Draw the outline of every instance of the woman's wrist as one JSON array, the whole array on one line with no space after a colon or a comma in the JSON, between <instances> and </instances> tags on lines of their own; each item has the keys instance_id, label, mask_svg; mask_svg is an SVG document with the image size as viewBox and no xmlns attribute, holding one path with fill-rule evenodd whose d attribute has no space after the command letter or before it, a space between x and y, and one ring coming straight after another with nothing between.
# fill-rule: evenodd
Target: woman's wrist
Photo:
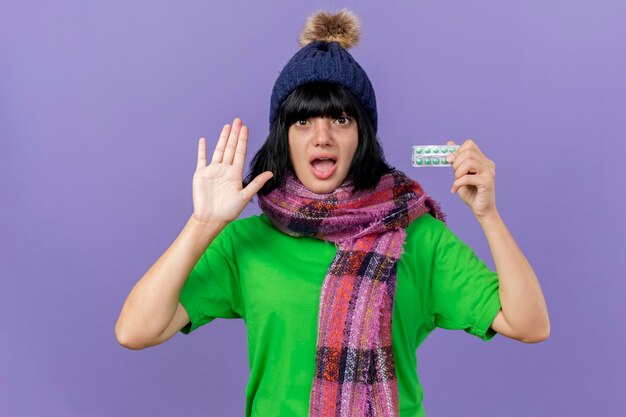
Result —
<instances>
[{"instance_id":1,"label":"woman's wrist","mask_svg":"<svg viewBox=\"0 0 626 417\"><path fill-rule=\"evenodd\" d=\"M190 221L195 225L199 227L212 228L222 228L222 229L229 223L225 221L221 221L210 219L201 219L197 217L196 216L194 212L190 217Z\"/></svg>"},{"instance_id":2,"label":"woman's wrist","mask_svg":"<svg viewBox=\"0 0 626 417\"><path fill-rule=\"evenodd\" d=\"M208 245L226 226L229 222L213 220L203 220L199 219L192 213L185 227L194 238L199 238Z\"/></svg>"},{"instance_id":3,"label":"woman's wrist","mask_svg":"<svg viewBox=\"0 0 626 417\"><path fill-rule=\"evenodd\" d=\"M474 213L476 218L481 225L482 227L487 226L491 224L497 223L502 221L502 219L497 209L496 210L495 208L488 213L483 215L477 215Z\"/></svg>"}]
</instances>

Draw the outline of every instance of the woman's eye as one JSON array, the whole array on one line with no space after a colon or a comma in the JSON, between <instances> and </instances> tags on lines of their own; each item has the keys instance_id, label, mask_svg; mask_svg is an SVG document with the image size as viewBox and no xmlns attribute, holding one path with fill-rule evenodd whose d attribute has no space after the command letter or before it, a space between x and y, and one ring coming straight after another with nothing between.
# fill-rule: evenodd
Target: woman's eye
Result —
<instances>
[{"instance_id":1,"label":"woman's eye","mask_svg":"<svg viewBox=\"0 0 626 417\"><path fill-rule=\"evenodd\" d=\"M300 119L295 122L296 125L301 126L306 125L307 121L306 119Z\"/></svg>"},{"instance_id":2,"label":"woman's eye","mask_svg":"<svg viewBox=\"0 0 626 417\"><path fill-rule=\"evenodd\" d=\"M349 117L345 116L341 116L343 117L339 117L337 120L339 124L348 124L350 121Z\"/></svg>"}]
</instances>

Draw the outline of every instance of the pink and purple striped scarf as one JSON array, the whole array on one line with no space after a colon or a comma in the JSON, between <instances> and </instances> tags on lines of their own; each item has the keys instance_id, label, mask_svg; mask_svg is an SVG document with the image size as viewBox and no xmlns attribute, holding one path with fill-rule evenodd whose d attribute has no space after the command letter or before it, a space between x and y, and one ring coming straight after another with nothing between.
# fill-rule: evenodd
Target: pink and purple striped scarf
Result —
<instances>
[{"instance_id":1,"label":"pink and purple striped scarf","mask_svg":"<svg viewBox=\"0 0 626 417\"><path fill-rule=\"evenodd\" d=\"M437 202L425 193L420 185L399 171L394 170L382 177L375 189L352 193L353 183L347 180L331 194L316 194L305 188L295 176L291 175L287 179L284 191L277 188L265 196L259 195L259 206L278 229L291 236L310 236L336 243L338 250L327 272L322 286L318 319L318 334L316 354L316 368L309 405L309 417L395 417L399 416L398 387L393 358L391 324L396 285L396 267L406 235L405 228L416 218L427 212L445 222L445 216Z\"/></svg>"}]
</instances>

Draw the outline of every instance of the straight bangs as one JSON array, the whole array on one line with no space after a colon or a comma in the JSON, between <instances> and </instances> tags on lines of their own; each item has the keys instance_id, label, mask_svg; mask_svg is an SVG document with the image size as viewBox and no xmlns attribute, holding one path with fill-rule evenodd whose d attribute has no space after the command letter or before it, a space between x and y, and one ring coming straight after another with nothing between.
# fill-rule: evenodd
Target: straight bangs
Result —
<instances>
[{"instance_id":1,"label":"straight bangs","mask_svg":"<svg viewBox=\"0 0 626 417\"><path fill-rule=\"evenodd\" d=\"M357 108L359 104L356 98L345 90L336 84L324 82L314 82L308 83L293 91L284 101L279 116L280 122L285 126L290 126L298 120L306 119L310 117L325 117L338 118L346 115L351 116L356 118L358 112Z\"/></svg>"}]
</instances>

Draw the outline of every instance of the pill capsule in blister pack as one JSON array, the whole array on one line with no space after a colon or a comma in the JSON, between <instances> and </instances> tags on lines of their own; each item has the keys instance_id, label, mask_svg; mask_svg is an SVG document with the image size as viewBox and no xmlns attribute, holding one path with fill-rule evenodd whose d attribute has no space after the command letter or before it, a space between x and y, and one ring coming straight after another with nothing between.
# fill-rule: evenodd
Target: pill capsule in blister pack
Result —
<instances>
[{"instance_id":1,"label":"pill capsule in blister pack","mask_svg":"<svg viewBox=\"0 0 626 417\"><path fill-rule=\"evenodd\" d=\"M456 151L459 147L458 145L417 145L412 147L412 166L417 167L444 167L452 165L446 160L446 156Z\"/></svg>"}]
</instances>

